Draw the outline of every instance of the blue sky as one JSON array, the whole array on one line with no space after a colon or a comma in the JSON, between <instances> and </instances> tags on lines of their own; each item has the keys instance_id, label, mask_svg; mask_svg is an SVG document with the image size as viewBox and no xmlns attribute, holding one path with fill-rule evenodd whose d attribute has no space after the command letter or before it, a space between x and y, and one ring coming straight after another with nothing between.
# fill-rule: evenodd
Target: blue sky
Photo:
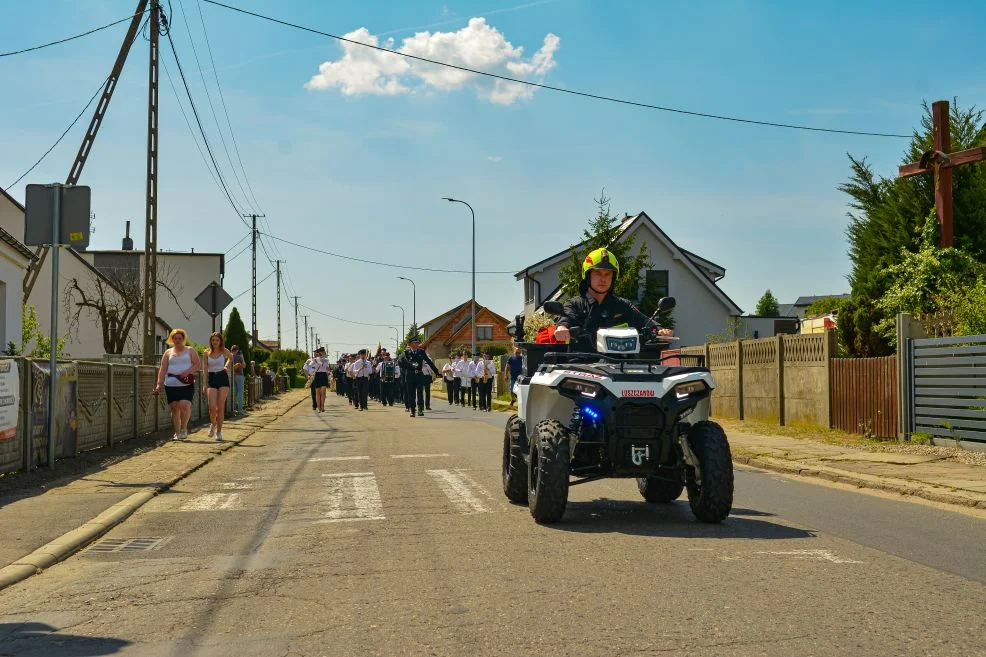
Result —
<instances>
[{"instance_id":1,"label":"blue sky","mask_svg":"<svg viewBox=\"0 0 986 657\"><path fill-rule=\"evenodd\" d=\"M893 175L907 140L783 130L663 113L539 90L529 97L421 67L397 70L396 59L235 13L202 2L201 6L245 172L273 233L287 240L368 259L436 268L470 269L469 210L440 200L449 195L468 200L477 211L477 269L515 271L573 243L594 211L593 200L604 186L616 212L645 210L680 245L727 268L722 288L748 312L767 287L784 303L802 295L846 292L846 197L836 190L848 175L847 153L867 157L882 175ZM230 0L230 4L336 34L362 33L411 52L471 62L484 69L517 74L556 86L703 112L830 128L908 134L920 120L920 102L957 96L962 105L986 105L986 52L977 31L986 21L986 4L968 2L930 17L924 2L692 2L594 1L344 2ZM411 288L398 274L416 280L418 320L425 320L470 297L470 275L392 269L355 263L272 242L271 256L285 259L288 289L299 296L322 339L338 350L394 338L392 330L331 320L318 312L373 324L400 325L400 303L411 321ZM0 60L0 185L7 186L50 146L108 74L126 28L126 23L70 43ZM137 41L81 181L93 188L94 248L118 248L126 219L134 220L142 247L147 44ZM166 76L161 79L160 248L224 252L247 233L198 154ZM37 0L7 5L0 27L0 52L37 45L122 18L134 9L132 0ZM232 176L202 85L189 37L194 40L223 130L226 126L199 20L199 0L171 0L172 34L206 130L237 203L244 196ZM7 191L22 200L25 183L65 179L92 109L29 178ZM522 290L510 275L478 275L477 300L509 318L521 308ZM225 288L235 295L250 287L249 251L228 263ZM259 286L260 333L275 335L274 278ZM285 344L294 344L293 310L285 300L281 313ZM179 85L170 50L163 47L164 62ZM249 294L235 302L249 323ZM273 269L261 253L258 279ZM930 53L955 55L940 63Z\"/></svg>"}]
</instances>

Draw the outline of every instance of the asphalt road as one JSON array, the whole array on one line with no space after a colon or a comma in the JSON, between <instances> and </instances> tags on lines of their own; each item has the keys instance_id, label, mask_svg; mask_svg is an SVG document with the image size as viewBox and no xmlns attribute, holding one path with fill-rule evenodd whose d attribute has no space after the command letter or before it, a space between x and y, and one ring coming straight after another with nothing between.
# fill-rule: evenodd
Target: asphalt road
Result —
<instances>
[{"instance_id":1,"label":"asphalt road","mask_svg":"<svg viewBox=\"0 0 986 657\"><path fill-rule=\"evenodd\" d=\"M735 513L720 526L695 523L685 501L656 507L642 502L631 480L610 480L574 487L564 522L547 528L534 524L526 508L507 503L498 489L503 415L451 409L439 398L425 418L409 418L398 408L356 412L331 394L327 413L319 415L302 405L154 500L88 550L0 594L0 655L71 657L117 654L142 656L437 655L906 655L986 655L986 519L937 508L807 483L757 471L738 471Z\"/></svg>"}]
</instances>

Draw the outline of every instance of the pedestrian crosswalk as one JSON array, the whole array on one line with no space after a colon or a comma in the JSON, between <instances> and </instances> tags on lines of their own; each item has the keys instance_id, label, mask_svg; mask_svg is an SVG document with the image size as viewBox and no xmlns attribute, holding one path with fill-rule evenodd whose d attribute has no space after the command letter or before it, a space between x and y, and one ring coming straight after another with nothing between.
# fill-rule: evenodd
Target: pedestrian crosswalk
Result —
<instances>
[{"instance_id":1,"label":"pedestrian crosswalk","mask_svg":"<svg viewBox=\"0 0 986 657\"><path fill-rule=\"evenodd\" d=\"M373 470L374 460L367 456L315 457L307 461L328 468L342 468L348 465L352 471L319 473L316 480L319 487L316 496L314 525L386 520L388 507L399 515L406 513L408 505L418 507L415 496L407 496L405 482L408 477L419 478L418 497L421 507L432 509L436 493L440 492L445 501L438 512L466 516L493 513L510 507L466 469L436 468L430 460L449 456L445 454L404 454L378 460L376 464L385 463L392 469ZM190 497L180 505L179 511L220 511L244 509L253 506L247 496L257 494L255 504L262 505L261 494L254 486L259 477L241 477L233 481L211 483L211 491ZM401 494L395 495L389 504L379 482L381 478L386 482L390 477L402 479ZM392 459L424 459L421 470L393 470Z\"/></svg>"}]
</instances>

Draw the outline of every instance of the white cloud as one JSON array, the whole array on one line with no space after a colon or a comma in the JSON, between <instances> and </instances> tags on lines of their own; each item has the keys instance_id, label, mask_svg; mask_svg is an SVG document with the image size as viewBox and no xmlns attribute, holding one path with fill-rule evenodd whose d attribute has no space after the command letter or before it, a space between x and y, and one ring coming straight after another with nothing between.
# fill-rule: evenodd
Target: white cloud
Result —
<instances>
[{"instance_id":1,"label":"white cloud","mask_svg":"<svg viewBox=\"0 0 986 657\"><path fill-rule=\"evenodd\" d=\"M503 160L503 156L496 156L490 155L485 158L489 161L494 163L498 163Z\"/></svg>"},{"instance_id":2,"label":"white cloud","mask_svg":"<svg viewBox=\"0 0 986 657\"><path fill-rule=\"evenodd\" d=\"M470 72L406 58L354 44L342 42L343 56L340 60L324 62L305 86L309 89L322 90L337 88L345 95L373 94L378 95L393 95L432 90L451 92L470 86L479 96L497 104L509 105L521 99L527 100L533 97L534 88L515 82L489 79ZM554 58L560 44L560 38L550 33L545 36L542 47L528 60L523 57L523 47L515 47L495 28L488 25L485 18L471 18L467 26L455 32L419 32L403 40L398 52L525 80L541 81L556 65ZM389 39L381 44L364 26L344 36L350 40L394 50L394 41Z\"/></svg>"}]
</instances>

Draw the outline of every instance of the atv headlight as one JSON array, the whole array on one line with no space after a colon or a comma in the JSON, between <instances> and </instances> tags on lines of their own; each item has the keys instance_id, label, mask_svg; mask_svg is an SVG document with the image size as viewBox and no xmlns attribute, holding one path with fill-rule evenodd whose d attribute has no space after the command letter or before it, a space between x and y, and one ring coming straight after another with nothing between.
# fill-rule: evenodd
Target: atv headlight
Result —
<instances>
[{"instance_id":1,"label":"atv headlight","mask_svg":"<svg viewBox=\"0 0 986 657\"><path fill-rule=\"evenodd\" d=\"M561 387L571 391L576 392L585 397L594 398L600 390L600 385L576 379L569 378L562 382Z\"/></svg>"},{"instance_id":2,"label":"atv headlight","mask_svg":"<svg viewBox=\"0 0 986 657\"><path fill-rule=\"evenodd\" d=\"M706 384L701 381L692 381L679 384L674 387L673 390L679 400L685 399L693 394L703 392L706 390Z\"/></svg>"}]
</instances>

